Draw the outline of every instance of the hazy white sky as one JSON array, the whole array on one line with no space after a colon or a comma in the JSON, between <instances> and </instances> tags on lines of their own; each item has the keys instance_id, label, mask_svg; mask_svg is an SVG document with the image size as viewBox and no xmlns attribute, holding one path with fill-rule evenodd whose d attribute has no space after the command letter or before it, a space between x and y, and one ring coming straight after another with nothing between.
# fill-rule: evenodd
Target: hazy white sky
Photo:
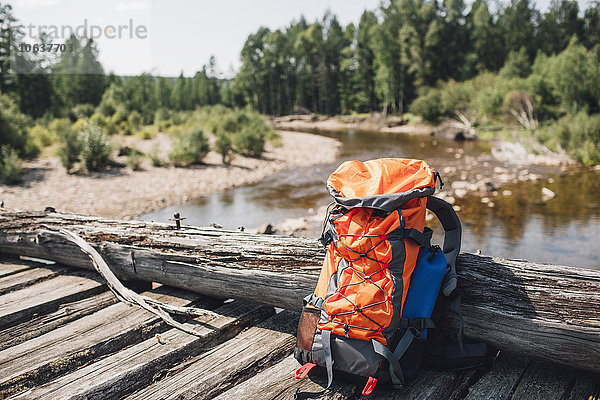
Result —
<instances>
[{"instance_id":1,"label":"hazy white sky","mask_svg":"<svg viewBox=\"0 0 600 400\"><path fill-rule=\"evenodd\" d=\"M106 0L102 1L62 0L9 0L20 23L26 26L33 23L33 32L40 25L56 25L60 31L65 25L74 28L86 24L89 31L93 25L114 34L122 25L121 38L110 39L103 36L97 40L101 61L107 71L112 71L119 75L129 75L144 72L166 76L176 76L182 71L187 75L193 75L214 54L219 70L228 75L240 65L239 55L247 36L263 25L272 29L283 28L303 14L309 21L321 18L329 8L343 25L358 21L364 9L375 10L381 0L218 0ZM130 29L142 31L147 28L146 38L130 37ZM551 0L537 0L540 9L546 9ZM589 0L580 0L581 6L587 6Z\"/></svg>"}]
</instances>

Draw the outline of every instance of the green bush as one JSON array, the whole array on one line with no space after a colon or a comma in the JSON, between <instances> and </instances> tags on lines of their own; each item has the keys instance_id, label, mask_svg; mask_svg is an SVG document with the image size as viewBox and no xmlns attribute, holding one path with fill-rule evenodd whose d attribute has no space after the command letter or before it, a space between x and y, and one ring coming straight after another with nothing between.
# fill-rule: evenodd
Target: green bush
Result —
<instances>
[{"instance_id":1,"label":"green bush","mask_svg":"<svg viewBox=\"0 0 600 400\"><path fill-rule=\"evenodd\" d=\"M155 137L157 133L156 127L154 126L145 126L137 132L137 136L141 138L143 140L147 140L151 139Z\"/></svg>"},{"instance_id":2,"label":"green bush","mask_svg":"<svg viewBox=\"0 0 600 400\"><path fill-rule=\"evenodd\" d=\"M148 156L149 157L151 162L154 167L161 167L164 163L159 154L159 146L155 144L152 149Z\"/></svg>"},{"instance_id":3,"label":"green bush","mask_svg":"<svg viewBox=\"0 0 600 400\"><path fill-rule=\"evenodd\" d=\"M577 160L588 166L600 164L600 114L592 115L588 115L583 112L573 115L568 115L559 120L556 124L551 127L550 141L556 140L561 147L565 149Z\"/></svg>"},{"instance_id":4,"label":"green bush","mask_svg":"<svg viewBox=\"0 0 600 400\"><path fill-rule=\"evenodd\" d=\"M264 132L256 129L252 126L247 126L233 136L232 143L234 150L239 153L253 157L260 157L264 151L265 145L265 136Z\"/></svg>"},{"instance_id":5,"label":"green bush","mask_svg":"<svg viewBox=\"0 0 600 400\"><path fill-rule=\"evenodd\" d=\"M170 127L173 124L171 120L171 114L168 109L164 108L160 108L155 112L154 119L154 125L157 127L158 131L163 131Z\"/></svg>"},{"instance_id":6,"label":"green bush","mask_svg":"<svg viewBox=\"0 0 600 400\"><path fill-rule=\"evenodd\" d=\"M409 109L411 113L421 116L425 120L429 122L436 123L440 121L443 115L440 93L439 89L431 88L426 88L419 97L412 102Z\"/></svg>"},{"instance_id":7,"label":"green bush","mask_svg":"<svg viewBox=\"0 0 600 400\"><path fill-rule=\"evenodd\" d=\"M117 83L113 82L109 87L104 93L102 97L101 101L98 107L99 112L105 116L109 117L113 115L117 110L123 108L127 109L127 96L123 87L123 86Z\"/></svg>"},{"instance_id":8,"label":"green bush","mask_svg":"<svg viewBox=\"0 0 600 400\"><path fill-rule=\"evenodd\" d=\"M116 123L114 122L112 117L106 117L99 113L96 113L89 118L88 122L92 124L96 125L109 135L113 135L119 133L120 130L123 131L123 124L128 125L123 121ZM127 130L130 128L127 125Z\"/></svg>"},{"instance_id":9,"label":"green bush","mask_svg":"<svg viewBox=\"0 0 600 400\"><path fill-rule=\"evenodd\" d=\"M130 126L127 121L121 121L118 125L118 130L120 134L126 135L130 135L133 133Z\"/></svg>"},{"instance_id":10,"label":"green bush","mask_svg":"<svg viewBox=\"0 0 600 400\"><path fill-rule=\"evenodd\" d=\"M504 78L519 77L524 78L528 76L531 72L532 64L531 66L531 61L524 47L522 47L518 52L512 51L509 53L506 61L504 65L499 72L499 75Z\"/></svg>"},{"instance_id":11,"label":"green bush","mask_svg":"<svg viewBox=\"0 0 600 400\"><path fill-rule=\"evenodd\" d=\"M223 163L228 165L231 161L231 154L233 149L232 146L232 141L229 135L221 131L217 136L215 143L215 151L221 155Z\"/></svg>"},{"instance_id":12,"label":"green bush","mask_svg":"<svg viewBox=\"0 0 600 400\"><path fill-rule=\"evenodd\" d=\"M90 122L98 126L103 129L106 129L110 121L110 117L106 117L102 114L100 113L96 113L91 116L90 115L89 122Z\"/></svg>"},{"instance_id":13,"label":"green bush","mask_svg":"<svg viewBox=\"0 0 600 400\"><path fill-rule=\"evenodd\" d=\"M3 183L11 185L22 182L23 176L22 165L16 150L7 145L5 145L0 148L0 179Z\"/></svg>"},{"instance_id":14,"label":"green bush","mask_svg":"<svg viewBox=\"0 0 600 400\"><path fill-rule=\"evenodd\" d=\"M469 82L470 88L472 92L470 107L474 110L476 115L479 120L489 120L501 116L501 108L507 93L513 85L510 83L511 79L504 79L495 74L489 73L482 73Z\"/></svg>"},{"instance_id":15,"label":"green bush","mask_svg":"<svg viewBox=\"0 0 600 400\"><path fill-rule=\"evenodd\" d=\"M528 92L532 95L535 104L538 117L542 120L556 119L560 114L560 100L554 95L552 85L542 76L533 74L527 78L524 86Z\"/></svg>"},{"instance_id":16,"label":"green bush","mask_svg":"<svg viewBox=\"0 0 600 400\"><path fill-rule=\"evenodd\" d=\"M144 157L144 155L139 149L135 148L132 148L128 156L127 163L127 164L133 171L137 171L142 170L142 165Z\"/></svg>"},{"instance_id":17,"label":"green bush","mask_svg":"<svg viewBox=\"0 0 600 400\"><path fill-rule=\"evenodd\" d=\"M281 137L274 129L261 118L260 122L258 124L257 128L262 130L264 133L265 139L269 142L274 146L281 146L282 142Z\"/></svg>"},{"instance_id":18,"label":"green bush","mask_svg":"<svg viewBox=\"0 0 600 400\"><path fill-rule=\"evenodd\" d=\"M56 118L51 120L48 124L48 130L50 131L52 138L55 142L58 142L65 132L70 131L72 126L72 122L66 118Z\"/></svg>"},{"instance_id":19,"label":"green bush","mask_svg":"<svg viewBox=\"0 0 600 400\"><path fill-rule=\"evenodd\" d=\"M266 140L275 145L281 144L281 138L257 112L247 109L232 109L219 105L198 108L194 111L170 112L165 109L159 109L155 116L155 127L159 130L165 130L170 135L176 138L182 137L190 130L202 129L206 133L212 133L217 136L215 144L216 151L220 153L225 163L229 161L231 151L254 157L260 156L264 152ZM177 158L185 152L177 150L173 156ZM184 165L189 164L185 158L181 161Z\"/></svg>"},{"instance_id":20,"label":"green bush","mask_svg":"<svg viewBox=\"0 0 600 400\"><path fill-rule=\"evenodd\" d=\"M107 168L111 163L110 155L112 150L110 141L107 135L97 125L89 124L85 130L81 132L82 149L81 154L82 161L87 171L97 171Z\"/></svg>"},{"instance_id":21,"label":"green bush","mask_svg":"<svg viewBox=\"0 0 600 400\"><path fill-rule=\"evenodd\" d=\"M43 126L36 124L30 131L30 135L38 147L47 147L55 143L58 139L51 130Z\"/></svg>"},{"instance_id":22,"label":"green bush","mask_svg":"<svg viewBox=\"0 0 600 400\"><path fill-rule=\"evenodd\" d=\"M15 101L7 95L0 93L0 146L7 145L14 149L21 158L31 159L36 157L39 153L39 149L35 144L32 138L29 134L29 127L31 124L31 119L20 111Z\"/></svg>"},{"instance_id":23,"label":"green bush","mask_svg":"<svg viewBox=\"0 0 600 400\"><path fill-rule=\"evenodd\" d=\"M456 116L455 112L458 111L465 113L471 108L470 104L473 93L473 81L469 81L462 83L457 82L452 79L441 86L440 91L441 111L444 116L455 118Z\"/></svg>"},{"instance_id":24,"label":"green bush","mask_svg":"<svg viewBox=\"0 0 600 400\"><path fill-rule=\"evenodd\" d=\"M61 131L59 139L61 144L58 150L58 155L62 164L69 173L76 163L80 161L83 144L80 133L75 130L69 129L64 131Z\"/></svg>"},{"instance_id":25,"label":"green bush","mask_svg":"<svg viewBox=\"0 0 600 400\"><path fill-rule=\"evenodd\" d=\"M186 166L196 164L201 164L204 158L210 150L208 140L204 135L203 130L199 128L193 128L180 133L176 138L169 156L170 161L176 166Z\"/></svg>"},{"instance_id":26,"label":"green bush","mask_svg":"<svg viewBox=\"0 0 600 400\"><path fill-rule=\"evenodd\" d=\"M135 132L139 130L141 126L142 121L142 117L140 113L136 111L134 111L129 114L127 120L131 130Z\"/></svg>"},{"instance_id":27,"label":"green bush","mask_svg":"<svg viewBox=\"0 0 600 400\"><path fill-rule=\"evenodd\" d=\"M72 120L75 121L75 120L88 118L93 115L95 111L95 107L91 104L83 103L85 104L79 104L73 107L70 112L69 114Z\"/></svg>"},{"instance_id":28,"label":"green bush","mask_svg":"<svg viewBox=\"0 0 600 400\"><path fill-rule=\"evenodd\" d=\"M533 66L533 76L540 76L544 83L544 88L554 99L550 101L560 105L560 113L575 113L579 111L586 111L590 113L596 113L600 111L600 65L594 53L583 46L573 39L565 50L556 55L550 56L539 55L536 59Z\"/></svg>"},{"instance_id":29,"label":"green bush","mask_svg":"<svg viewBox=\"0 0 600 400\"><path fill-rule=\"evenodd\" d=\"M127 122L128 114L126 107L124 105L119 105L110 119L110 121L116 125L120 124L122 122Z\"/></svg>"}]
</instances>

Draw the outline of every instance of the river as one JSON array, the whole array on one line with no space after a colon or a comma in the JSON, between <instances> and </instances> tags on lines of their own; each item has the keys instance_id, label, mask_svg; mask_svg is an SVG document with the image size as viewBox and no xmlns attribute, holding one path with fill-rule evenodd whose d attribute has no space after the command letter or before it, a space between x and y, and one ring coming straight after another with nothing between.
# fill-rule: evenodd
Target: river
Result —
<instances>
[{"instance_id":1,"label":"river","mask_svg":"<svg viewBox=\"0 0 600 400\"><path fill-rule=\"evenodd\" d=\"M461 209L458 213L463 225L463 251L474 252L481 250L482 254L595 269L600 269L600 173L574 168L565 169L549 166L531 166L507 165L495 160L490 154L491 146L485 142L457 142L449 139L411 135L387 135L379 133L349 130L339 132L319 134L337 138L343 143L338 158L327 164L288 170L275 174L258 183L207 196L141 216L140 219L167 222L176 211L186 218L185 224L201 226L216 223L230 229L242 226L249 228L310 214L329 203L330 198L325 188L326 177L343 161L352 159L365 160L383 157L423 158L435 169L439 170L448 186L454 181L494 176L498 168L521 172L525 169L543 177L538 180L504 184L482 201L481 196L468 195L456 199L455 205ZM542 198L542 187L552 190L556 195L552 199ZM442 228L433 223L434 228L439 232Z\"/></svg>"}]
</instances>

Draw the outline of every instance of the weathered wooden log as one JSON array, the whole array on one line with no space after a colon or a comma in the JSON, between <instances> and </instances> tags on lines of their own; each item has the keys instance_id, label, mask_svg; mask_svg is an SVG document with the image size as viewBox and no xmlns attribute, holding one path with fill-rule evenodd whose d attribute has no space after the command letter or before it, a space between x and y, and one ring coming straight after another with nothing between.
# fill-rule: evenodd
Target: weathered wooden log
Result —
<instances>
[{"instance_id":1,"label":"weathered wooden log","mask_svg":"<svg viewBox=\"0 0 600 400\"><path fill-rule=\"evenodd\" d=\"M211 296L242 299L294 310L301 309L302 298L314 290L324 252L315 240L309 239L251 234L207 228L183 227L180 231L171 225L134 221L118 221L68 214L1 211L0 216L0 252L49 259L68 265L92 269L88 259L74 245L53 233L51 229L66 228L80 235L101 253L116 274L122 278L157 282ZM475 255L464 253L459 256L457 265L462 296L462 311L464 319L464 333L471 338L485 341L495 346L589 370L600 371L600 271L582 269ZM446 323L456 326L456 321L449 317Z\"/></svg>"}]
</instances>

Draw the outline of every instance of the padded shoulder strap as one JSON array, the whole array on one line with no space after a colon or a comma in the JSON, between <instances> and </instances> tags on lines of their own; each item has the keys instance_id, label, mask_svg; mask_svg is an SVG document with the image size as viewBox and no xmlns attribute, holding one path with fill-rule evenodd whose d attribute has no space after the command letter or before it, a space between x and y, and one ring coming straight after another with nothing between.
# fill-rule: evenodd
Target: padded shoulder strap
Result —
<instances>
[{"instance_id":1,"label":"padded shoulder strap","mask_svg":"<svg viewBox=\"0 0 600 400\"><path fill-rule=\"evenodd\" d=\"M445 296L449 296L453 292L457 285L456 265L456 258L460 251L462 230L460 221L456 213L450 204L443 200L433 196L427 196L427 208L435 214L440 221L445 231L443 250L446 256L447 262L447 271L442 284L442 291Z\"/></svg>"}]
</instances>

